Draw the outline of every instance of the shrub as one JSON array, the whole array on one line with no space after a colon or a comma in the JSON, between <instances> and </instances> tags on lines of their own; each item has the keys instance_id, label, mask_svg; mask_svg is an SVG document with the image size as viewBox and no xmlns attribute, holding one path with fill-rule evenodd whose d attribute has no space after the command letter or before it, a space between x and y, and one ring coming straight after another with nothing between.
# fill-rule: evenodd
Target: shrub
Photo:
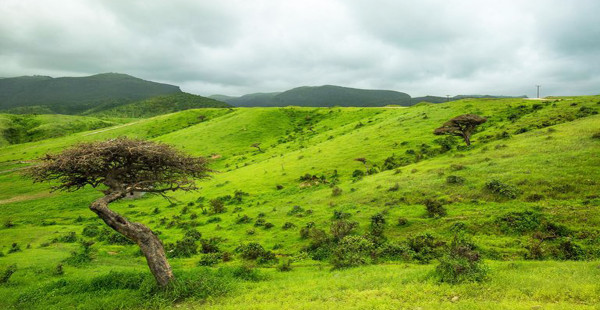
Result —
<instances>
[{"instance_id":1,"label":"shrub","mask_svg":"<svg viewBox=\"0 0 600 310\"><path fill-rule=\"evenodd\" d=\"M222 260L222 254L220 253L211 253L207 254L201 255L200 259L197 263L197 266L213 266L221 262Z\"/></svg>"},{"instance_id":2,"label":"shrub","mask_svg":"<svg viewBox=\"0 0 600 310\"><path fill-rule=\"evenodd\" d=\"M18 267L14 264L7 266L0 274L0 284L4 284L7 283L11 276L16 272L17 268Z\"/></svg>"},{"instance_id":3,"label":"shrub","mask_svg":"<svg viewBox=\"0 0 600 310\"><path fill-rule=\"evenodd\" d=\"M342 239L353 232L358 226L358 222L345 220L339 220L332 222L332 223L330 227L330 231L333 236L335 241L338 241Z\"/></svg>"},{"instance_id":4,"label":"shrub","mask_svg":"<svg viewBox=\"0 0 600 310\"><path fill-rule=\"evenodd\" d=\"M365 176L365 172L362 170L356 169L358 170L354 170L352 174L352 177L354 181L357 181L361 179Z\"/></svg>"},{"instance_id":5,"label":"shrub","mask_svg":"<svg viewBox=\"0 0 600 310\"><path fill-rule=\"evenodd\" d=\"M585 258L585 253L581 247L577 244L573 242L570 238L566 238L561 240L557 247L555 255L558 259L565 260L581 260Z\"/></svg>"},{"instance_id":6,"label":"shrub","mask_svg":"<svg viewBox=\"0 0 600 310\"><path fill-rule=\"evenodd\" d=\"M223 220L219 217L212 217L208 219L207 222L208 223L217 223L222 221Z\"/></svg>"},{"instance_id":7,"label":"shrub","mask_svg":"<svg viewBox=\"0 0 600 310\"><path fill-rule=\"evenodd\" d=\"M383 236L383 234L385 227L386 221L382 213L379 213L371 217L370 222L370 234L373 236L379 237Z\"/></svg>"},{"instance_id":8,"label":"shrub","mask_svg":"<svg viewBox=\"0 0 600 310\"><path fill-rule=\"evenodd\" d=\"M60 264L57 264L52 273L55 275L59 276L64 275L64 273L63 264L59 263Z\"/></svg>"},{"instance_id":9,"label":"shrub","mask_svg":"<svg viewBox=\"0 0 600 310\"><path fill-rule=\"evenodd\" d=\"M332 188L332 196L340 196L342 194L343 190L340 188L336 186Z\"/></svg>"},{"instance_id":10,"label":"shrub","mask_svg":"<svg viewBox=\"0 0 600 310\"><path fill-rule=\"evenodd\" d=\"M168 257L173 258L183 258L190 257L193 255L197 254L198 245L196 244L196 240L192 238L188 237L184 237L183 239L179 240L174 244L172 243L168 243L164 246Z\"/></svg>"},{"instance_id":11,"label":"shrub","mask_svg":"<svg viewBox=\"0 0 600 310\"><path fill-rule=\"evenodd\" d=\"M220 252L219 245L222 239L217 237L212 237L214 238L204 239L200 239L201 246L201 252L205 254L211 253L215 253Z\"/></svg>"},{"instance_id":12,"label":"shrub","mask_svg":"<svg viewBox=\"0 0 600 310\"><path fill-rule=\"evenodd\" d=\"M351 214L349 213L335 210L333 214L333 219L338 220L351 218Z\"/></svg>"},{"instance_id":13,"label":"shrub","mask_svg":"<svg viewBox=\"0 0 600 310\"><path fill-rule=\"evenodd\" d=\"M119 233L115 232L111 232L106 235L102 235L105 237L99 239L105 240L108 244L123 245L133 244L135 243L123 235Z\"/></svg>"},{"instance_id":14,"label":"shrub","mask_svg":"<svg viewBox=\"0 0 600 310\"><path fill-rule=\"evenodd\" d=\"M287 272L292 270L292 266L291 265L292 261L289 259L285 259L277 266L277 270L281 272Z\"/></svg>"},{"instance_id":15,"label":"shrub","mask_svg":"<svg viewBox=\"0 0 600 310\"><path fill-rule=\"evenodd\" d=\"M393 192L398 191L400 187L399 183L397 182L396 181L395 185L389 188L388 191Z\"/></svg>"},{"instance_id":16,"label":"shrub","mask_svg":"<svg viewBox=\"0 0 600 310\"><path fill-rule=\"evenodd\" d=\"M202 234L198 231L195 229L190 229L186 231L184 235L185 238L190 238L194 240L200 240L202 236Z\"/></svg>"},{"instance_id":17,"label":"shrub","mask_svg":"<svg viewBox=\"0 0 600 310\"><path fill-rule=\"evenodd\" d=\"M221 200L223 199L214 199L210 201L210 209L212 213L213 214L217 214L226 212L226 209L223 201Z\"/></svg>"},{"instance_id":18,"label":"shrub","mask_svg":"<svg viewBox=\"0 0 600 310\"><path fill-rule=\"evenodd\" d=\"M334 249L332 263L335 268L341 268L354 267L366 264L370 261L370 254L374 247L372 242L361 236L347 236L342 239Z\"/></svg>"},{"instance_id":19,"label":"shrub","mask_svg":"<svg viewBox=\"0 0 600 310\"><path fill-rule=\"evenodd\" d=\"M9 254L21 251L21 249L19 245L17 244L19 243L12 243L11 247L8 251L8 255Z\"/></svg>"},{"instance_id":20,"label":"shrub","mask_svg":"<svg viewBox=\"0 0 600 310\"><path fill-rule=\"evenodd\" d=\"M296 206L298 205L294 206L293 206L291 210L287 213L288 216L297 215L297 216L300 215L305 212L305 209L300 206Z\"/></svg>"},{"instance_id":21,"label":"shrub","mask_svg":"<svg viewBox=\"0 0 600 310\"><path fill-rule=\"evenodd\" d=\"M14 222L10 219L6 219L3 224L4 228L9 228L14 227Z\"/></svg>"},{"instance_id":22,"label":"shrub","mask_svg":"<svg viewBox=\"0 0 600 310\"><path fill-rule=\"evenodd\" d=\"M451 184L464 184L464 183L466 179L463 177L458 176L454 175L451 175L446 178L446 183Z\"/></svg>"},{"instance_id":23,"label":"shrub","mask_svg":"<svg viewBox=\"0 0 600 310\"><path fill-rule=\"evenodd\" d=\"M100 229L98 225L88 225L83 228L81 235L82 235L86 237L96 237L100 233Z\"/></svg>"},{"instance_id":24,"label":"shrub","mask_svg":"<svg viewBox=\"0 0 600 310\"><path fill-rule=\"evenodd\" d=\"M69 243L73 243L77 241L77 236L75 232L68 232L67 234L60 236L54 239L53 242Z\"/></svg>"},{"instance_id":25,"label":"shrub","mask_svg":"<svg viewBox=\"0 0 600 310\"><path fill-rule=\"evenodd\" d=\"M428 199L424 201L424 204L426 208L427 216L431 218L438 217L442 217L447 215L447 212L440 201L432 199Z\"/></svg>"},{"instance_id":26,"label":"shrub","mask_svg":"<svg viewBox=\"0 0 600 310\"><path fill-rule=\"evenodd\" d=\"M274 224L269 222L267 222L263 225L264 227L264 229L270 229L274 227Z\"/></svg>"},{"instance_id":27,"label":"shrub","mask_svg":"<svg viewBox=\"0 0 600 310\"><path fill-rule=\"evenodd\" d=\"M316 226L314 222L308 222L305 226L300 229L300 236L302 239L306 239L309 237L310 229L311 229Z\"/></svg>"},{"instance_id":28,"label":"shrub","mask_svg":"<svg viewBox=\"0 0 600 310\"><path fill-rule=\"evenodd\" d=\"M536 194L532 194L526 197L524 200L528 202L537 202L544 199L545 197L543 195L535 193Z\"/></svg>"},{"instance_id":29,"label":"shrub","mask_svg":"<svg viewBox=\"0 0 600 310\"><path fill-rule=\"evenodd\" d=\"M519 190L515 187L511 185L502 182L498 180L494 179L494 180L487 181L485 185L487 190L502 197L510 199L514 199L518 196L519 192Z\"/></svg>"},{"instance_id":30,"label":"shrub","mask_svg":"<svg viewBox=\"0 0 600 310\"><path fill-rule=\"evenodd\" d=\"M262 280L264 277L255 269L245 265L234 268L232 273L234 277L242 280L249 281L254 281L254 282Z\"/></svg>"},{"instance_id":31,"label":"shrub","mask_svg":"<svg viewBox=\"0 0 600 310\"><path fill-rule=\"evenodd\" d=\"M438 248L444 244L436 240L431 234L425 233L414 237L407 240L406 244L409 250L409 254L412 259L416 260L421 263L429 263L433 259L439 256Z\"/></svg>"},{"instance_id":32,"label":"shrub","mask_svg":"<svg viewBox=\"0 0 600 310\"><path fill-rule=\"evenodd\" d=\"M80 242L82 249L78 252L71 252L71 256L64 260L65 263L75 266L79 266L87 263L92 260L91 252L92 254L92 250L91 246L95 243L92 241L81 240Z\"/></svg>"},{"instance_id":33,"label":"shrub","mask_svg":"<svg viewBox=\"0 0 600 310\"><path fill-rule=\"evenodd\" d=\"M408 224L408 219L407 219L403 217L399 217L397 221L397 225L400 226L404 226Z\"/></svg>"},{"instance_id":34,"label":"shrub","mask_svg":"<svg viewBox=\"0 0 600 310\"><path fill-rule=\"evenodd\" d=\"M243 259L251 260L255 260L262 259L262 262L266 262L275 258L273 253L264 249L264 247L258 243L254 242L249 242L251 243L244 244L237 247L235 251L240 254Z\"/></svg>"},{"instance_id":35,"label":"shrub","mask_svg":"<svg viewBox=\"0 0 600 310\"><path fill-rule=\"evenodd\" d=\"M444 282L453 284L467 282L481 281L486 278L488 269L483 263L475 245L463 235L455 235L451 244L445 248L443 256L439 259L440 263L436 268L436 273L440 282Z\"/></svg>"},{"instance_id":36,"label":"shrub","mask_svg":"<svg viewBox=\"0 0 600 310\"><path fill-rule=\"evenodd\" d=\"M526 211L522 212L511 212L507 213L500 217L495 220L496 225L500 228L501 231L505 233L520 234L537 230L540 226L542 222L542 215L536 212L530 211Z\"/></svg>"},{"instance_id":37,"label":"shrub","mask_svg":"<svg viewBox=\"0 0 600 310\"><path fill-rule=\"evenodd\" d=\"M236 220L236 224L246 224L251 222L252 220L253 219L249 217L246 215L241 216L243 217L238 217Z\"/></svg>"},{"instance_id":38,"label":"shrub","mask_svg":"<svg viewBox=\"0 0 600 310\"><path fill-rule=\"evenodd\" d=\"M290 222L285 222L283 226L282 225L282 229L286 230L291 229L296 227L296 225Z\"/></svg>"}]
</instances>

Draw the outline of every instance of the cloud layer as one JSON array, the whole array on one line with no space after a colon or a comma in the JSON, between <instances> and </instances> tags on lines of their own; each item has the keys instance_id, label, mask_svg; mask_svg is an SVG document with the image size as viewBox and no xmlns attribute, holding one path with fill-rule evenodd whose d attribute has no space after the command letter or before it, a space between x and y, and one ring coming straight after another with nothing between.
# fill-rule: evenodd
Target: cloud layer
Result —
<instances>
[{"instance_id":1,"label":"cloud layer","mask_svg":"<svg viewBox=\"0 0 600 310\"><path fill-rule=\"evenodd\" d=\"M353 87L399 90L417 96L421 95L494 94L535 96L535 84L542 84L542 95L569 95L600 94L600 24L597 20L600 10L600 1L590 0L469 1L321 0L284 1L268 0L249 1L237 0L208 1L182 0L161 1L153 0L2 0L0 6L0 76L6 77L24 75L79 76L105 72L127 73L138 77L180 85L184 91L205 95L218 93L236 95L254 92L282 91L296 86L332 84Z\"/></svg>"}]
</instances>

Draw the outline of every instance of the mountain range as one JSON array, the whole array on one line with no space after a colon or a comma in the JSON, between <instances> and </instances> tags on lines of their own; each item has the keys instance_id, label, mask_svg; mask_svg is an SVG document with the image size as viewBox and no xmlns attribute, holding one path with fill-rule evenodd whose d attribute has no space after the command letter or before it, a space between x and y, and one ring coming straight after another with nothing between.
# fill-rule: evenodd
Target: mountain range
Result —
<instances>
[{"instance_id":1,"label":"mountain range","mask_svg":"<svg viewBox=\"0 0 600 310\"><path fill-rule=\"evenodd\" d=\"M407 93L390 90L382 90L360 89L330 85L297 87L283 92L253 93L238 97L222 95L215 95L204 97L182 92L178 86L145 80L125 74L113 73L105 73L84 77L66 77L54 78L47 76L26 76L0 79L0 112L23 114L71 114L140 117L146 117L194 108L221 107L281 107L290 106L313 107L378 107L390 105L401 106L410 106L423 101L437 103L468 98L507 98L506 96L462 95L451 97L428 96L412 98Z\"/></svg>"}]
</instances>

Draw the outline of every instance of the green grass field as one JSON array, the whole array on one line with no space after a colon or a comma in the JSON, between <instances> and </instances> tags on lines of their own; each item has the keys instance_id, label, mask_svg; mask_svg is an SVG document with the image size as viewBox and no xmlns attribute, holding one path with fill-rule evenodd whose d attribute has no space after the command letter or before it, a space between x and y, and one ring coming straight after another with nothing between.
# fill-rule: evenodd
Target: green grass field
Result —
<instances>
[{"instance_id":1,"label":"green grass field","mask_svg":"<svg viewBox=\"0 0 600 310\"><path fill-rule=\"evenodd\" d=\"M6 283L0 285L0 308L71 308L94 309L196 307L223 309L599 309L600 281L600 95L536 100L514 99L468 99L435 105L422 103L409 108L253 108L188 110L81 132L71 132L37 141L0 147L0 274L14 263L18 268ZM172 202L153 195L115 203L110 206L131 220L149 225L169 247L194 228L203 235L198 245L211 240L232 259L206 268L197 264L211 254L169 258L180 277L203 279L190 298L154 298L148 291L152 280L139 250L104 231L97 235L89 234L92 229L104 227L87 206L102 194L90 188L71 193L49 192L49 184L34 184L19 172L46 152L56 153L75 143L113 138L122 136L149 139L170 144L188 153L211 158L212 178L198 181L199 191L173 194ZM380 213L385 220L384 241L378 251L380 256L368 258L366 265L345 269L332 269L332 258L339 243L328 243L330 247L311 248L314 239L301 237L301 230L309 224L330 234L330 226L341 218L359 223L350 235L369 235L371 217ZM472 238L489 270L487 280L453 285L439 282L434 271L443 250L459 232ZM473 146L466 148L461 141L433 135L433 130L452 117L471 112L488 118L472 138ZM275 254L278 261L245 260L236 248L254 241ZM440 202L448 212L444 217L428 217L423 203L429 198ZM91 261L74 263L72 252L81 253L82 247L76 240L94 240L90 250ZM410 243L426 235L433 240L428 258ZM224 202L225 213L211 213L212 199ZM275 267L290 259L292 271L281 272ZM238 271L242 265L254 266L255 270ZM500 184L501 191L494 191L489 184ZM0 128L9 124L0 117ZM260 149L250 146L260 142Z\"/></svg>"}]
</instances>

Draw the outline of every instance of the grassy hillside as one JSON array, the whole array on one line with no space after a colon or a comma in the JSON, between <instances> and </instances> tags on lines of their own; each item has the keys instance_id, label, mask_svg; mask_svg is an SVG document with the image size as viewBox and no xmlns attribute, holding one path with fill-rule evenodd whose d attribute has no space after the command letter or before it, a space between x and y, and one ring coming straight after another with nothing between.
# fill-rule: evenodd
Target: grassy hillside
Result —
<instances>
[{"instance_id":1,"label":"grassy hillside","mask_svg":"<svg viewBox=\"0 0 600 310\"><path fill-rule=\"evenodd\" d=\"M42 309L67 307L78 301L82 308L172 306L169 302L148 298L147 268L136 247L108 233L90 234L104 226L86 207L101 194L91 188L72 193L49 193L45 184L34 184L17 174L24 163L48 152L57 152L74 143L128 135L170 143L192 154L210 157L216 172L211 179L198 182L199 192L173 194L173 202L150 196L114 203L114 209L135 221L145 223L157 232L171 254L177 256L177 243L194 229L202 234L197 255L169 258L179 276L206 278L195 297L182 305L222 309L327 308L332 306L351 309L379 308L476 309L592 309L600 302L598 290L600 247L600 169L600 96L539 101L518 99L469 99L433 105L423 104L408 108L274 108L189 110L142 120L110 128L0 148L0 243L4 256L0 258L0 270L17 263L17 270L6 285L0 285L0 305ZM455 234L464 234L472 238L489 268L488 281L455 285L437 283L434 271L438 259ZM359 225L349 234L372 239L372 217L378 214L385 220L383 235L367 266L331 271L331 264L343 245L332 238L332 227L356 221ZM467 149L459 140L432 135L433 130L452 117L467 113L482 115L489 119L472 138L473 145ZM277 272L277 263L243 259L240 245L257 242L281 262L291 260L292 272ZM93 240L90 262L73 262L83 248L74 239ZM428 199L437 201L448 211L446 216L428 217L424 204ZM308 224L323 230L323 238L301 236ZM213 245L232 259L227 263L214 254L203 254ZM225 213L213 213L214 201L224 202ZM253 271L237 268L245 263L260 267ZM197 267L216 258L216 267ZM10 250L15 242L21 251ZM64 273L55 272L59 263ZM250 146L260 142L261 150Z\"/></svg>"},{"instance_id":2,"label":"grassy hillside","mask_svg":"<svg viewBox=\"0 0 600 310\"><path fill-rule=\"evenodd\" d=\"M90 109L108 108L156 96L182 92L177 86L147 81L124 74L108 73L84 77L70 77L54 78L41 76L8 78L0 79L0 110L8 110L20 107L40 106L56 113L67 114L77 114Z\"/></svg>"},{"instance_id":3,"label":"grassy hillside","mask_svg":"<svg viewBox=\"0 0 600 310\"><path fill-rule=\"evenodd\" d=\"M108 120L91 117L76 116L52 114L48 115L22 115L0 114L0 146L6 146L10 144L16 144L36 141L68 135L79 132L93 130L116 125L122 122L126 122L126 119L118 119Z\"/></svg>"},{"instance_id":4,"label":"grassy hillside","mask_svg":"<svg viewBox=\"0 0 600 310\"><path fill-rule=\"evenodd\" d=\"M231 106L223 102L200 96L184 93L177 93L168 95L154 97L128 104L96 112L94 109L87 111L86 114L104 117L120 117L143 118L191 109L206 108L225 108Z\"/></svg>"}]
</instances>

